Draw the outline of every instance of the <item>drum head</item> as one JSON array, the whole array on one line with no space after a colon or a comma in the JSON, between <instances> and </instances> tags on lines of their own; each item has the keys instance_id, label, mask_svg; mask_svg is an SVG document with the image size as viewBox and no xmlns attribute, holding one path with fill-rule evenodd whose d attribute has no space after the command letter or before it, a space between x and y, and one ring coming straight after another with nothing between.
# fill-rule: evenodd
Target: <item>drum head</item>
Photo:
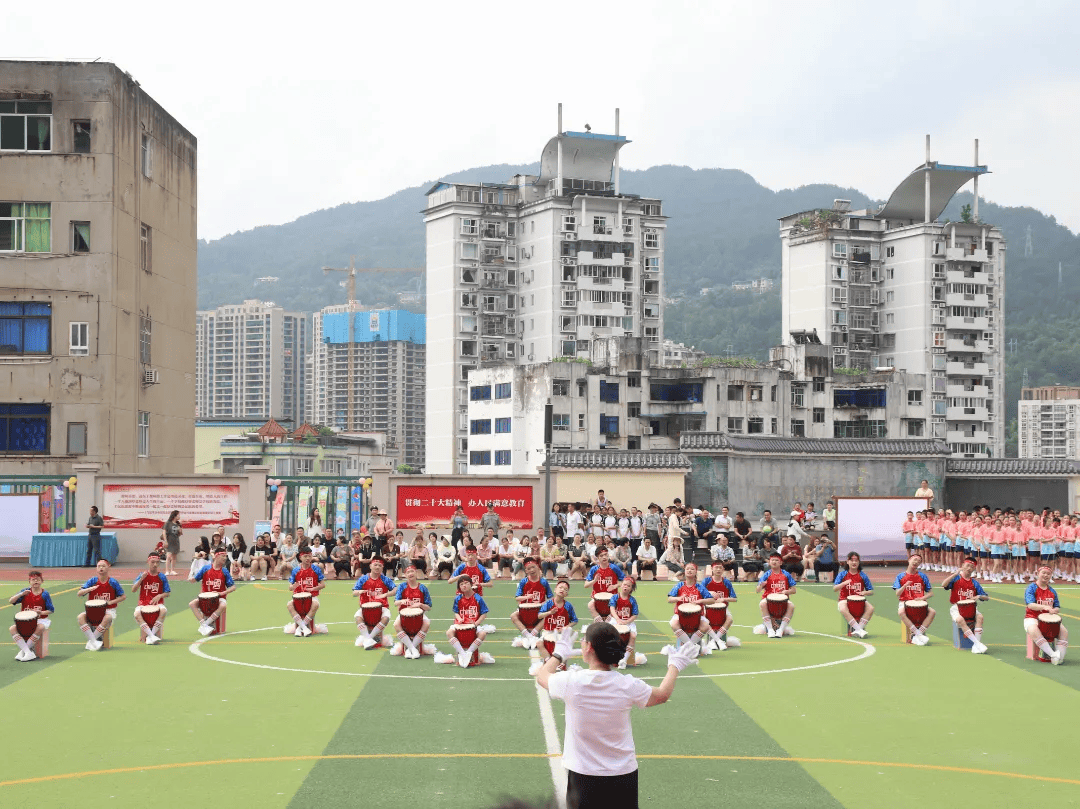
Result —
<instances>
[{"instance_id":1,"label":"drum head","mask_svg":"<svg viewBox=\"0 0 1080 809\"><path fill-rule=\"evenodd\" d=\"M863 596L855 594L847 596L847 600L850 601L865 602L866 598Z\"/></svg>"},{"instance_id":2,"label":"drum head","mask_svg":"<svg viewBox=\"0 0 1080 809\"><path fill-rule=\"evenodd\" d=\"M155 615L160 612L160 606L156 605L143 605L139 607L140 612L144 614Z\"/></svg>"},{"instance_id":3,"label":"drum head","mask_svg":"<svg viewBox=\"0 0 1080 809\"><path fill-rule=\"evenodd\" d=\"M477 625L470 623L468 624L456 624L455 626L458 631L474 631Z\"/></svg>"},{"instance_id":4,"label":"drum head","mask_svg":"<svg viewBox=\"0 0 1080 809\"><path fill-rule=\"evenodd\" d=\"M38 613L32 609L18 612L14 615L14 619L16 622L25 621L38 621Z\"/></svg>"},{"instance_id":5,"label":"drum head","mask_svg":"<svg viewBox=\"0 0 1080 809\"><path fill-rule=\"evenodd\" d=\"M771 593L766 596L766 600L776 602L784 602L788 600L788 596L786 594L776 593Z\"/></svg>"},{"instance_id":6,"label":"drum head","mask_svg":"<svg viewBox=\"0 0 1080 809\"><path fill-rule=\"evenodd\" d=\"M1060 615L1056 614L1049 614L1043 613L1038 616L1038 621L1042 623L1051 624L1060 624L1062 619Z\"/></svg>"},{"instance_id":7,"label":"drum head","mask_svg":"<svg viewBox=\"0 0 1080 809\"><path fill-rule=\"evenodd\" d=\"M361 609L380 609L384 606L382 602L376 601L369 601L361 604Z\"/></svg>"},{"instance_id":8,"label":"drum head","mask_svg":"<svg viewBox=\"0 0 1080 809\"><path fill-rule=\"evenodd\" d=\"M593 600L597 602L608 603L613 593L597 593L593 595Z\"/></svg>"},{"instance_id":9,"label":"drum head","mask_svg":"<svg viewBox=\"0 0 1080 809\"><path fill-rule=\"evenodd\" d=\"M107 601L102 599L92 599L85 602L85 606L89 608L101 608L103 609L107 607Z\"/></svg>"},{"instance_id":10,"label":"drum head","mask_svg":"<svg viewBox=\"0 0 1080 809\"><path fill-rule=\"evenodd\" d=\"M701 606L697 604L684 604L678 604L678 611L680 612L689 614L701 612Z\"/></svg>"},{"instance_id":11,"label":"drum head","mask_svg":"<svg viewBox=\"0 0 1080 809\"><path fill-rule=\"evenodd\" d=\"M905 603L907 607L913 609L919 609L927 607L927 602L923 600L909 600Z\"/></svg>"},{"instance_id":12,"label":"drum head","mask_svg":"<svg viewBox=\"0 0 1080 809\"><path fill-rule=\"evenodd\" d=\"M407 608L402 608L399 612L401 616L408 617L415 617L423 615L423 610L417 607L405 607Z\"/></svg>"}]
</instances>

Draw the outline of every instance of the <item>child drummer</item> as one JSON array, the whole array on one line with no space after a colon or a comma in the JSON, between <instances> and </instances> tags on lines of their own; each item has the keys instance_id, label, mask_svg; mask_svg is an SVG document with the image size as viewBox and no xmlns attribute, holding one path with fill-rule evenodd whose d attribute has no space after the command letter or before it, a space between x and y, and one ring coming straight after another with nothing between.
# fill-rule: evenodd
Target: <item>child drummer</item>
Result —
<instances>
[{"instance_id":1,"label":"child drummer","mask_svg":"<svg viewBox=\"0 0 1080 809\"><path fill-rule=\"evenodd\" d=\"M36 658L35 648L40 640L47 643L49 627L52 621L49 617L55 609L49 592L43 589L43 577L41 572L35 570L28 573L29 586L10 598L8 603L21 606L19 611L33 611L37 613L37 625L33 635L27 640L22 637L14 624L10 628L11 636L20 650L14 658L20 662L27 662Z\"/></svg>"}]
</instances>

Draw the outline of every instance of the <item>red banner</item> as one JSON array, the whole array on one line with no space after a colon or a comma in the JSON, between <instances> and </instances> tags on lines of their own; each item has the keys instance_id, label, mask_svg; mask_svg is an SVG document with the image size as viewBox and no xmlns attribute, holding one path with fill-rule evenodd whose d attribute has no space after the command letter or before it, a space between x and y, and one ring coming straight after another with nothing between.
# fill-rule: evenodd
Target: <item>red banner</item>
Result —
<instances>
[{"instance_id":1,"label":"red banner","mask_svg":"<svg viewBox=\"0 0 1080 809\"><path fill-rule=\"evenodd\" d=\"M396 512L393 516L398 527L426 527L433 524L445 526L449 524L457 506L461 505L471 525L475 524L486 511L488 502L493 503L504 527L523 528L533 528L532 486L398 486Z\"/></svg>"}]
</instances>

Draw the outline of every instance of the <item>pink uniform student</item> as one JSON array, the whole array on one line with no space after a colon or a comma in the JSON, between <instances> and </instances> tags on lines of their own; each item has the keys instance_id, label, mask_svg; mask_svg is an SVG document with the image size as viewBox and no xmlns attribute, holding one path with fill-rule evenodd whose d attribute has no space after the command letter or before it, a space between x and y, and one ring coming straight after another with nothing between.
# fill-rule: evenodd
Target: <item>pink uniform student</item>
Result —
<instances>
[{"instance_id":1,"label":"pink uniform student","mask_svg":"<svg viewBox=\"0 0 1080 809\"><path fill-rule=\"evenodd\" d=\"M298 636L310 636L313 632L314 618L319 608L319 602L317 595L325 586L323 574L321 568L311 565L312 553L308 546L304 546L297 555L301 563L291 572L290 579L291 592L296 593L304 592L311 594L311 604L308 614L302 618L297 612L291 598L287 604L287 608L292 618L296 628L294 634Z\"/></svg>"},{"instance_id":2,"label":"pink uniform student","mask_svg":"<svg viewBox=\"0 0 1080 809\"><path fill-rule=\"evenodd\" d=\"M594 594L613 593L618 589L618 583L623 580L624 575L622 571L609 565L609 550L605 547L597 550L597 564L591 567L585 579L584 586ZM594 600L590 599L588 609L594 621L605 620L596 610Z\"/></svg>"},{"instance_id":3,"label":"pink uniform student","mask_svg":"<svg viewBox=\"0 0 1080 809\"><path fill-rule=\"evenodd\" d=\"M172 592L167 577L159 572L160 558L156 553L151 553L147 559L147 570L138 575L132 585L133 591L138 596L138 607L135 611L134 616L147 645L154 645L160 642L160 634L167 611L163 601ZM141 610L141 606L158 606L159 610L153 625L148 625Z\"/></svg>"},{"instance_id":4,"label":"pink uniform student","mask_svg":"<svg viewBox=\"0 0 1080 809\"><path fill-rule=\"evenodd\" d=\"M723 651L730 647L738 647L742 645L740 639L729 634L728 631L733 622L733 613L728 608L724 622L720 630L714 630L706 615L706 621L709 625L706 636L702 639L704 644L710 646L712 650ZM712 596L715 604L722 604L726 606L736 602L737 598L732 582L721 575L713 575L704 581L704 587ZM717 566L713 570L723 570Z\"/></svg>"},{"instance_id":5,"label":"pink uniform student","mask_svg":"<svg viewBox=\"0 0 1080 809\"><path fill-rule=\"evenodd\" d=\"M51 620L50 616L55 610L49 591L43 589L43 576L39 571L33 570L28 573L29 586L9 598L9 604L16 606L16 611L33 611L37 613L37 626L30 639L24 639L14 624L9 629L12 638L19 649L15 657L16 661L28 662L37 658L35 648L40 640L47 640Z\"/></svg>"},{"instance_id":6,"label":"pink uniform student","mask_svg":"<svg viewBox=\"0 0 1080 809\"><path fill-rule=\"evenodd\" d=\"M698 645L709 630L709 624L704 612L705 605L713 603L715 599L712 593L701 583L697 581L697 566L691 562L684 567L684 580L674 586L668 594L667 601L675 606L674 614L669 623L675 634L676 643L672 649L677 649L686 643ZM690 635L685 631L680 622L678 607L684 604L693 604L702 607L697 628ZM665 647L661 650L662 654L668 654ZM711 648L704 653L711 655Z\"/></svg>"},{"instance_id":7,"label":"pink uniform student","mask_svg":"<svg viewBox=\"0 0 1080 809\"><path fill-rule=\"evenodd\" d=\"M399 642L391 650L391 655L401 655L408 659L417 659L426 651L433 654L435 649L430 644L425 647L423 641L430 627L430 620L426 614L433 606L428 588L418 580L418 572L416 566L410 565L405 568L405 581L398 585L394 598L399 611L392 627ZM423 611L421 629L411 638L404 630L402 622L401 609L415 608Z\"/></svg>"},{"instance_id":8,"label":"pink uniform student","mask_svg":"<svg viewBox=\"0 0 1080 809\"><path fill-rule=\"evenodd\" d=\"M987 651L986 645L981 642L983 627L983 616L981 612L976 611L975 628L970 627L965 619L960 613L957 602L974 599L985 601L990 598L983 589L980 583L972 578L975 567L975 560L969 557L962 563L960 572L952 575L943 582L943 588L950 591L950 616L961 631L972 643L972 653L981 655Z\"/></svg>"},{"instance_id":9,"label":"pink uniform student","mask_svg":"<svg viewBox=\"0 0 1080 809\"><path fill-rule=\"evenodd\" d=\"M97 564L97 576L88 580L77 592L77 596L82 597L89 596L89 600L105 600L107 604L106 615L95 631L87 623L85 611L79 614L78 621L80 628L88 638L86 646L87 650L94 651L100 650L103 644L101 639L104 633L115 620L117 605L127 599L121 584L110 575L111 564L102 558Z\"/></svg>"},{"instance_id":10,"label":"pink uniform student","mask_svg":"<svg viewBox=\"0 0 1080 809\"><path fill-rule=\"evenodd\" d=\"M790 573L781 569L781 557L775 551L768 559L769 568L761 574L756 589L762 596L759 607L763 620L762 624L754 627L754 634L765 634L771 638L779 638L785 635L795 635L790 625L794 610L794 605L789 599L796 591L797 583ZM768 594L783 594L789 596L784 615L778 628L774 630L768 607Z\"/></svg>"},{"instance_id":11,"label":"pink uniform student","mask_svg":"<svg viewBox=\"0 0 1080 809\"><path fill-rule=\"evenodd\" d=\"M436 663L452 663L456 661L462 668L469 668L474 654L487 635L479 622L482 616L488 613L489 609L482 597L474 592L472 578L468 576L460 576L457 582L458 591L453 603L454 619L446 634L455 655L436 654L434 658ZM474 627L475 636L468 648L464 648L457 635L458 626L468 625ZM486 652L479 652L478 659L480 663L494 663L494 657Z\"/></svg>"},{"instance_id":12,"label":"pink uniform student","mask_svg":"<svg viewBox=\"0 0 1080 809\"><path fill-rule=\"evenodd\" d=\"M868 637L865 628L873 614L874 610L873 605L867 601L862 616L857 619L853 616L849 608L847 600L849 596L856 595L867 597L873 593L873 586L866 574L862 572L861 563L861 558L858 553L853 551L847 555L846 569L838 571L834 581L833 590L838 593L838 610L851 628L854 635L860 638Z\"/></svg>"},{"instance_id":13,"label":"pink uniform student","mask_svg":"<svg viewBox=\"0 0 1080 809\"><path fill-rule=\"evenodd\" d=\"M1039 565L1036 580L1026 588L1024 626L1025 632L1054 665L1059 665L1064 662L1068 643L1068 633L1063 623L1060 627L1056 643L1057 649L1052 649L1040 631L1038 617L1042 614L1060 614L1060 604L1058 595L1050 583L1052 568L1048 565Z\"/></svg>"},{"instance_id":14,"label":"pink uniform student","mask_svg":"<svg viewBox=\"0 0 1080 809\"><path fill-rule=\"evenodd\" d=\"M917 525L913 512L909 511L907 514L907 518L902 524L902 530L905 548L909 556L915 549L915 544Z\"/></svg>"},{"instance_id":15,"label":"pink uniform student","mask_svg":"<svg viewBox=\"0 0 1080 809\"><path fill-rule=\"evenodd\" d=\"M530 556L524 560L525 577L519 581L515 597L520 609L514 611L509 618L521 633L511 641L513 646L534 649L539 641L540 623L530 630L521 619L520 605L526 603L540 605L555 596L546 578L542 577L540 565L537 559Z\"/></svg>"},{"instance_id":16,"label":"pink uniform student","mask_svg":"<svg viewBox=\"0 0 1080 809\"><path fill-rule=\"evenodd\" d=\"M359 600L359 608L354 616L359 633L354 645L370 650L380 645L389 649L392 645L390 638L384 636L383 632L390 621L390 613L388 601L389 594L395 590L396 586L392 580L383 574L383 561L381 557L373 557L370 562L370 573L359 577L353 588L353 593ZM369 628L363 619L363 603L381 602L382 607L380 620L375 626Z\"/></svg>"},{"instance_id":17,"label":"pink uniform student","mask_svg":"<svg viewBox=\"0 0 1080 809\"><path fill-rule=\"evenodd\" d=\"M189 606L199 623L198 631L204 636L210 635L220 617L224 615L227 607L226 596L235 591L236 585L227 567L228 552L220 548L214 555L213 562L202 567L195 575L195 580L201 583L201 592L216 593L219 597L218 606L210 616L204 616L200 610L198 597L189 602Z\"/></svg>"},{"instance_id":18,"label":"pink uniform student","mask_svg":"<svg viewBox=\"0 0 1080 809\"><path fill-rule=\"evenodd\" d=\"M927 616L919 626L914 626L906 614L905 603L910 600L926 600L932 596L931 584L927 576L918 569L922 562L920 555L915 553L909 560L906 571L897 575L892 586L899 600L898 615L911 634L913 644L924 646L930 641L926 631L936 617L936 612L928 607Z\"/></svg>"}]
</instances>

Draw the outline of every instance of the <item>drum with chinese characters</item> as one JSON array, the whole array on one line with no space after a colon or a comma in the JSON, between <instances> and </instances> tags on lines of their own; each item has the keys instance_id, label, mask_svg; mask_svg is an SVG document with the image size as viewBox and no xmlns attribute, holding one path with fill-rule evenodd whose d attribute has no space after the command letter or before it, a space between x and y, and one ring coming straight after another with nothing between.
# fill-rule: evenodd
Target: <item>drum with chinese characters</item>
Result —
<instances>
[{"instance_id":1,"label":"drum with chinese characters","mask_svg":"<svg viewBox=\"0 0 1080 809\"><path fill-rule=\"evenodd\" d=\"M928 603L925 600L917 599L905 601L904 606L905 615L915 628L921 627L929 613Z\"/></svg>"},{"instance_id":2,"label":"drum with chinese characters","mask_svg":"<svg viewBox=\"0 0 1080 809\"><path fill-rule=\"evenodd\" d=\"M198 594L198 603L199 609L204 617L210 617L217 610L220 603L220 595L215 592L202 592Z\"/></svg>"},{"instance_id":3,"label":"drum with chinese characters","mask_svg":"<svg viewBox=\"0 0 1080 809\"><path fill-rule=\"evenodd\" d=\"M361 615L363 623L371 630L375 628L382 620L384 606L382 602L378 601L368 601L361 604Z\"/></svg>"},{"instance_id":4,"label":"drum with chinese characters","mask_svg":"<svg viewBox=\"0 0 1080 809\"><path fill-rule=\"evenodd\" d=\"M613 593L606 592L601 593L597 593L593 595L593 601L594 607L598 615L605 618L610 615L610 601Z\"/></svg>"},{"instance_id":5,"label":"drum with chinese characters","mask_svg":"<svg viewBox=\"0 0 1080 809\"><path fill-rule=\"evenodd\" d=\"M866 607L866 597L858 594L851 594L846 597L846 602L848 610L852 618L857 621L861 619L865 613Z\"/></svg>"},{"instance_id":6,"label":"drum with chinese characters","mask_svg":"<svg viewBox=\"0 0 1080 809\"><path fill-rule=\"evenodd\" d=\"M293 594L293 607L297 614L301 619L306 618L311 609L312 603L312 597L311 593L305 592L298 592Z\"/></svg>"},{"instance_id":7,"label":"drum with chinese characters","mask_svg":"<svg viewBox=\"0 0 1080 809\"><path fill-rule=\"evenodd\" d=\"M531 631L540 623L539 615L541 604L538 602L525 602L518 605L518 615L519 619L526 629Z\"/></svg>"},{"instance_id":8,"label":"drum with chinese characters","mask_svg":"<svg viewBox=\"0 0 1080 809\"><path fill-rule=\"evenodd\" d=\"M103 599L92 599L85 602L85 614L87 623L91 628L96 630L101 624L105 618L108 607L108 602Z\"/></svg>"},{"instance_id":9,"label":"drum with chinese characters","mask_svg":"<svg viewBox=\"0 0 1080 809\"><path fill-rule=\"evenodd\" d=\"M677 612L679 624L682 630L687 633L691 633L699 631L702 613L702 607L698 604L683 603L677 606Z\"/></svg>"},{"instance_id":10,"label":"drum with chinese characters","mask_svg":"<svg viewBox=\"0 0 1080 809\"><path fill-rule=\"evenodd\" d=\"M1060 633L1062 620L1060 615L1043 612L1038 615L1038 628L1042 637L1049 643L1053 645L1058 638Z\"/></svg>"},{"instance_id":11,"label":"drum with chinese characters","mask_svg":"<svg viewBox=\"0 0 1080 809\"><path fill-rule=\"evenodd\" d=\"M418 607L406 607L399 610L402 629L408 636L413 637L422 630L424 611Z\"/></svg>"},{"instance_id":12,"label":"drum with chinese characters","mask_svg":"<svg viewBox=\"0 0 1080 809\"><path fill-rule=\"evenodd\" d=\"M727 603L716 602L705 607L705 615L712 630L718 632L722 631L724 625L727 619Z\"/></svg>"},{"instance_id":13,"label":"drum with chinese characters","mask_svg":"<svg viewBox=\"0 0 1080 809\"><path fill-rule=\"evenodd\" d=\"M15 626L18 633L24 640L28 641L34 634L38 626L38 613L34 610L26 610L15 613L14 618Z\"/></svg>"},{"instance_id":14,"label":"drum with chinese characters","mask_svg":"<svg viewBox=\"0 0 1080 809\"><path fill-rule=\"evenodd\" d=\"M786 614L789 600L787 595L782 593L770 593L766 597L768 615L772 618L774 624L778 624L782 621Z\"/></svg>"},{"instance_id":15,"label":"drum with chinese characters","mask_svg":"<svg viewBox=\"0 0 1080 809\"><path fill-rule=\"evenodd\" d=\"M956 602L957 611L962 619L969 625L974 625L977 611L975 599L964 599Z\"/></svg>"},{"instance_id":16,"label":"drum with chinese characters","mask_svg":"<svg viewBox=\"0 0 1080 809\"><path fill-rule=\"evenodd\" d=\"M624 650L628 647L631 635L629 625L617 624L616 627L618 631L620 644Z\"/></svg>"}]
</instances>

